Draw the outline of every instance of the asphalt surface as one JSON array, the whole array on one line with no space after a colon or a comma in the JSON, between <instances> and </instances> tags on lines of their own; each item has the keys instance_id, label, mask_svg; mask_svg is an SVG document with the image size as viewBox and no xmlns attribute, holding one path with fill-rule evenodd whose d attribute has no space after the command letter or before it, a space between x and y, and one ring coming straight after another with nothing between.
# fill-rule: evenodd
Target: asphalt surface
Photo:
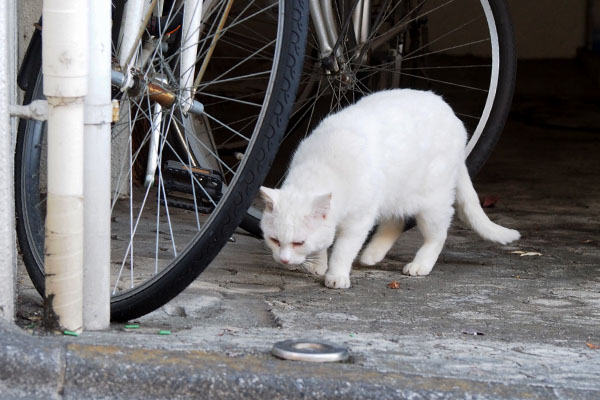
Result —
<instances>
[{"instance_id":1,"label":"asphalt surface","mask_svg":"<svg viewBox=\"0 0 600 400\"><path fill-rule=\"evenodd\" d=\"M600 128L597 86L580 75L574 80L563 79L579 70L571 63L557 63L543 77L535 73L540 64L525 64L522 73L529 80L519 82L512 115L497 149L474 183L481 197L494 205L485 209L492 220L521 231L523 239L506 247L485 242L458 222L453 223L445 249L432 273L426 277L406 277L401 274L402 265L410 261L422 239L414 229L404 234L380 266L366 267L356 265L351 276L352 288L343 291L326 289L320 280L297 271L286 270L274 262L261 241L240 232L199 279L167 306L136 321L138 329L126 329L123 324L114 324L105 332L85 332L78 337L39 334L41 302L24 272L20 269L17 327L0 324L0 398L147 398L292 398L477 398L600 399L600 172ZM322 339L348 347L351 357L344 363L319 364L275 359L269 352L275 342L296 338ZM548 81L553 81L552 95L548 95ZM159 330L169 330L171 335L158 335ZM396 280L398 289L387 287Z\"/></svg>"}]
</instances>

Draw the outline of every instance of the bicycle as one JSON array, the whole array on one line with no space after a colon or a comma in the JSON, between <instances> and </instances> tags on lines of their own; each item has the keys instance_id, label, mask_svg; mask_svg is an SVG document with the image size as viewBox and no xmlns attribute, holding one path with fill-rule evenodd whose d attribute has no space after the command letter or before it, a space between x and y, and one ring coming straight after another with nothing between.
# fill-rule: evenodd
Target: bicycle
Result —
<instances>
[{"instance_id":1,"label":"bicycle","mask_svg":"<svg viewBox=\"0 0 600 400\"><path fill-rule=\"evenodd\" d=\"M437 68L423 59L441 59L445 52L432 48L450 34L431 40L432 18L452 4L459 5L466 0L427 1L309 0L314 31L306 47L308 1L255 1L232 6L232 0L206 0L195 51L183 37L184 5L195 1L152 1L145 24L135 34L135 52L122 50L121 22L124 1L116 2L113 14L113 40L115 47L114 97L121 101L121 121L113 124L114 150L125 150L118 164L123 174L114 173L113 226L114 282L111 315L112 320L129 320L160 307L184 289L205 269L229 238L250 205L273 160L291 113L290 122L280 159L287 159L286 147L291 147L315 124L319 111L330 112L373 90L398 86L419 87L415 81L442 82L431 74L463 71L466 65L450 65L444 56ZM483 17L474 17L445 32L458 32L482 19L492 38L461 46L465 47L490 41L492 50L491 64L471 64L470 70L485 69L491 78L481 113L470 118L479 121L470 142L469 168L472 173L482 165L497 139L510 105L515 72L514 45L507 8L503 1L469 0L471 8L483 10ZM18 239L28 272L39 292L43 293L43 250L44 146L43 123L24 119L18 126L15 183ZM25 103L40 97L39 31L32 41L18 81L26 91ZM229 79L223 71L236 71L240 65L246 69L237 81ZM245 229L258 228L256 217L246 218ZM196 56L182 68L179 63L190 50ZM150 251L133 240L152 241L154 250ZM184 87L178 84L184 76L197 82ZM440 91L447 98L461 93ZM295 86L301 87L294 107ZM260 86L259 92L251 91L250 83ZM447 86L465 89L461 83ZM279 179L276 170L269 179ZM128 229L130 238L121 237ZM135 84L123 90L132 79ZM128 281L122 280L127 269ZM251 63L247 54L255 56Z\"/></svg>"},{"instance_id":2,"label":"bicycle","mask_svg":"<svg viewBox=\"0 0 600 400\"><path fill-rule=\"evenodd\" d=\"M324 116L358 100L362 96L378 90L401 87L433 91L443 96L462 120L470 135L467 145L467 164L471 176L475 176L490 155L499 137L510 109L516 73L516 52L509 10L506 2L495 0L407 0L398 2L386 0L310 1L313 35L309 35L298 97L282 144L272 170L267 179L268 186L279 186L285 175L285 167L299 141L305 137ZM260 216L259 207L250 209L241 227L257 236L262 236L259 225Z\"/></svg>"}]
</instances>

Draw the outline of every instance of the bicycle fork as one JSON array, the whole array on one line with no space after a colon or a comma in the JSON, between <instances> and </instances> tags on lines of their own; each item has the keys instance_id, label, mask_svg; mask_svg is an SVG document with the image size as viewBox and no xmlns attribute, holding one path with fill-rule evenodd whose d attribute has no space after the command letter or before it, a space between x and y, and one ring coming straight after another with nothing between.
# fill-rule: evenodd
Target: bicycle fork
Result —
<instances>
[{"instance_id":1,"label":"bicycle fork","mask_svg":"<svg viewBox=\"0 0 600 400\"><path fill-rule=\"evenodd\" d=\"M352 18L346 17L346 22L342 28L342 33L338 29L338 24L334 12L332 0L310 0L310 12L312 20L319 46L320 57L327 73L338 72L340 68L339 61L343 61L340 45L348 30L348 23L352 22L354 30L354 39L359 46L363 44L367 41L370 28L371 0L354 0L351 6Z\"/></svg>"}]
</instances>

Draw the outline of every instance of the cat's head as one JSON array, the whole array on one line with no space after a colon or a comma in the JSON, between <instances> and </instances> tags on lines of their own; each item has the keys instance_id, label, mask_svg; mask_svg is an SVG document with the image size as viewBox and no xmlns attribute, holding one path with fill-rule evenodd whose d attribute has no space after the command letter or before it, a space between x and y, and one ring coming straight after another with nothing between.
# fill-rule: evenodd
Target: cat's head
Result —
<instances>
[{"instance_id":1,"label":"cat's head","mask_svg":"<svg viewBox=\"0 0 600 400\"><path fill-rule=\"evenodd\" d=\"M330 215L331 207L331 193L317 195L305 193L288 188L279 190L261 187L260 191L261 197L265 205L261 222L261 227L266 243L272 251L275 260L284 264L302 264L309 255L328 248L333 242L335 234L335 225Z\"/></svg>"}]
</instances>

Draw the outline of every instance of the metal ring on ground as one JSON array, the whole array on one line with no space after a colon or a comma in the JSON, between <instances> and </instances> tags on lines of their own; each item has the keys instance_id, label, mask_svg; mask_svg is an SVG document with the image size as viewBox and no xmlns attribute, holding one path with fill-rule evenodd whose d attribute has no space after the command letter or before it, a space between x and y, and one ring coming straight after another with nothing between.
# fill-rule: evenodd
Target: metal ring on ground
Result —
<instances>
[{"instance_id":1,"label":"metal ring on ground","mask_svg":"<svg viewBox=\"0 0 600 400\"><path fill-rule=\"evenodd\" d=\"M347 360L349 356L349 352L345 347L322 341L303 339L297 340L288 340L276 343L274 345L271 352L275 356L283 359L300 361L319 362L335 362Z\"/></svg>"}]
</instances>

